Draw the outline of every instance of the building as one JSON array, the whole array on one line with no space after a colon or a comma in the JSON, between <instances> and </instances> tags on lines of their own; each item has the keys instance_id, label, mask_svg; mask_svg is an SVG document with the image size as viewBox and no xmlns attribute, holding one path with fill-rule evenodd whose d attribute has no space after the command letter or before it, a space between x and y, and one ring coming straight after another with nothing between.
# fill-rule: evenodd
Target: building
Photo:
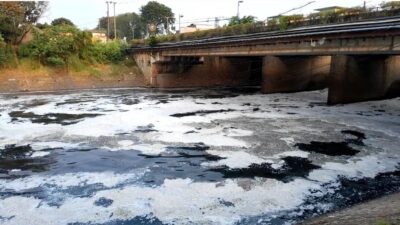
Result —
<instances>
[{"instance_id":1,"label":"building","mask_svg":"<svg viewBox=\"0 0 400 225\"><path fill-rule=\"evenodd\" d=\"M316 9L314 10L319 12L322 13L335 13L345 10L343 9L347 9L348 8L337 6L330 6L332 7L327 7Z\"/></svg>"},{"instance_id":2,"label":"building","mask_svg":"<svg viewBox=\"0 0 400 225\"><path fill-rule=\"evenodd\" d=\"M102 30L93 30L89 32L93 33L92 34L92 40L93 42L97 42L106 43L107 42L107 38L106 31Z\"/></svg>"},{"instance_id":3,"label":"building","mask_svg":"<svg viewBox=\"0 0 400 225\"><path fill-rule=\"evenodd\" d=\"M180 33L189 33L198 31L209 30L214 28L212 27L198 27L197 25L193 24L190 25L186 27L183 27L181 28Z\"/></svg>"}]
</instances>

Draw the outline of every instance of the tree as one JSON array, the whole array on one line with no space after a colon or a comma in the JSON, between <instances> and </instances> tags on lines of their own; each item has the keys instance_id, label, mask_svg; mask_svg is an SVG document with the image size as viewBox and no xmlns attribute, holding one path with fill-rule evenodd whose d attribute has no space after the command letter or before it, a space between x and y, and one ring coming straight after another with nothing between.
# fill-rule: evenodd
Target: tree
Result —
<instances>
[{"instance_id":1,"label":"tree","mask_svg":"<svg viewBox=\"0 0 400 225\"><path fill-rule=\"evenodd\" d=\"M398 1L391 1L387 2L380 3L382 4L380 5L382 9L387 10L392 10L399 9L400 7L400 2Z\"/></svg>"},{"instance_id":2,"label":"tree","mask_svg":"<svg viewBox=\"0 0 400 225\"><path fill-rule=\"evenodd\" d=\"M244 16L244 17L240 19L236 16L235 16L231 18L229 22L228 26L232 26L240 24L251 24L256 22L256 17L252 16Z\"/></svg>"},{"instance_id":3,"label":"tree","mask_svg":"<svg viewBox=\"0 0 400 225\"><path fill-rule=\"evenodd\" d=\"M117 35L122 38L125 37L129 40L133 39L134 38L142 38L145 31L144 26L140 17L140 16L135 13L127 13L119 15L116 17L117 25ZM106 30L107 28L107 17L103 17L99 19L99 23L97 27L97 29L102 30ZM114 27L110 25L110 37L108 38L114 38ZM114 20L110 17L110 21Z\"/></svg>"},{"instance_id":4,"label":"tree","mask_svg":"<svg viewBox=\"0 0 400 225\"><path fill-rule=\"evenodd\" d=\"M145 25L150 26L152 25L155 26L155 33L165 33L164 30L168 33L172 24L175 23L174 13L172 12L171 8L168 7L155 1L151 1L146 5L141 7L140 11L142 20Z\"/></svg>"},{"instance_id":5,"label":"tree","mask_svg":"<svg viewBox=\"0 0 400 225\"><path fill-rule=\"evenodd\" d=\"M118 15L117 18L117 32L120 38L126 37L129 40L136 38L137 39L142 37L144 32L144 27L142 22L140 16L135 13L125 13L127 14Z\"/></svg>"},{"instance_id":6,"label":"tree","mask_svg":"<svg viewBox=\"0 0 400 225\"><path fill-rule=\"evenodd\" d=\"M51 23L52 26L65 25L75 26L73 22L70 20L66 18L61 17L61 18L54 19Z\"/></svg>"},{"instance_id":7,"label":"tree","mask_svg":"<svg viewBox=\"0 0 400 225\"><path fill-rule=\"evenodd\" d=\"M31 25L36 23L46 9L49 2L40 1L36 2L32 1L23 1L19 2L15 1L7 1L5 2L0 2L0 29L6 42L7 43L15 45L19 44L22 39L25 35L31 29Z\"/></svg>"}]
</instances>

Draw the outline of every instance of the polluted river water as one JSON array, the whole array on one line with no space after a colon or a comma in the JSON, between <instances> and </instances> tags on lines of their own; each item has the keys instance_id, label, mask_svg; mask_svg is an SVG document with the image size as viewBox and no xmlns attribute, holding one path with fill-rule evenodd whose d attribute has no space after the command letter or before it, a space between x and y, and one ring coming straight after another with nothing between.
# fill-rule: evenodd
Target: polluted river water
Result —
<instances>
[{"instance_id":1,"label":"polluted river water","mask_svg":"<svg viewBox=\"0 0 400 225\"><path fill-rule=\"evenodd\" d=\"M0 102L0 224L8 225L93 224L105 225L148 224L219 224L223 225L244 224L296 224L306 219L400 190L400 98L344 105L330 106L325 105L327 90L289 94L261 95L256 88L242 88L153 90L149 89L113 89L50 93L30 93L18 95L1 94Z\"/></svg>"}]
</instances>

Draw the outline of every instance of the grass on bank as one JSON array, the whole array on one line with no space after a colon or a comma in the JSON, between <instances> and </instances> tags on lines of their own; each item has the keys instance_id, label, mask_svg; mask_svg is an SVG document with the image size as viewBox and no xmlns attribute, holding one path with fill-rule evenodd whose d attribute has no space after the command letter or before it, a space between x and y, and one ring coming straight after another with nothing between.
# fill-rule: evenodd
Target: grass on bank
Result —
<instances>
[{"instance_id":1,"label":"grass on bank","mask_svg":"<svg viewBox=\"0 0 400 225\"><path fill-rule=\"evenodd\" d=\"M108 63L102 64L98 63L94 64L89 64L85 63L74 57L69 62L68 66L52 66L44 65L39 62L35 59L27 58L20 59L18 65L13 65L9 64L0 68L0 74L7 74L30 75L56 75L58 74L63 75L67 74L75 76L93 76L99 78L106 76L120 76L132 74L140 74L140 71L133 59L127 58L117 63Z\"/></svg>"}]
</instances>

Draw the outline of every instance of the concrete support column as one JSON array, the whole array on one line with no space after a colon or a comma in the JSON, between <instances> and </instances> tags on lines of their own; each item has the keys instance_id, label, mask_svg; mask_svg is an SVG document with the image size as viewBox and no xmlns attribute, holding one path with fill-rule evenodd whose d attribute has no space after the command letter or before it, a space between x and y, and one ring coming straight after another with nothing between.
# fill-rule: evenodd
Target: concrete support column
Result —
<instances>
[{"instance_id":1,"label":"concrete support column","mask_svg":"<svg viewBox=\"0 0 400 225\"><path fill-rule=\"evenodd\" d=\"M400 60L399 56L386 56L382 55L374 56L334 56L332 60L332 66L329 81L330 85L329 86L328 103L333 104L348 103L386 98L390 95L399 95L400 71Z\"/></svg>"},{"instance_id":2,"label":"concrete support column","mask_svg":"<svg viewBox=\"0 0 400 225\"><path fill-rule=\"evenodd\" d=\"M266 56L263 60L263 69L262 73L263 77L262 88L262 92L267 94L270 93L276 93L293 92L322 89L327 87L327 81L329 76L331 60L331 56L279 56L281 57L273 56Z\"/></svg>"}]
</instances>

